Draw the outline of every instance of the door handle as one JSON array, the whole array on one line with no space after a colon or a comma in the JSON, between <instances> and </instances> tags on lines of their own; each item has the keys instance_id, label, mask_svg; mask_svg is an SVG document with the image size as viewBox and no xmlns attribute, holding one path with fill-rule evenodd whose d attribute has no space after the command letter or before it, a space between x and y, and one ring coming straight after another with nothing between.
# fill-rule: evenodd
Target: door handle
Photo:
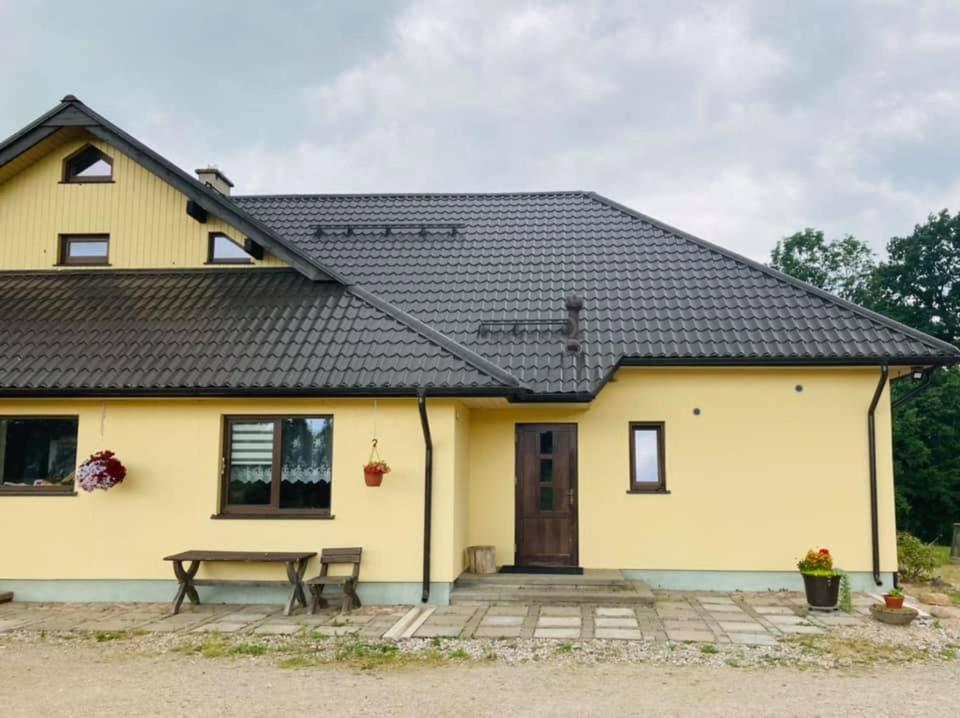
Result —
<instances>
[{"instance_id":1,"label":"door handle","mask_svg":"<svg viewBox=\"0 0 960 718\"><path fill-rule=\"evenodd\" d=\"M569 507L572 508L574 507L574 490L572 487L568 489L568 495Z\"/></svg>"}]
</instances>

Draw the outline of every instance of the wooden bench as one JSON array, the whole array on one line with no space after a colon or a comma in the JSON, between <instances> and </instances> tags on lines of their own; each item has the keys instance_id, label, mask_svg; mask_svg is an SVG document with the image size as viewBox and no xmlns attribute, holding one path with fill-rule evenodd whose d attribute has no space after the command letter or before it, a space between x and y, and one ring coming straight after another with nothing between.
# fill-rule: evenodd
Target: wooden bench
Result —
<instances>
[{"instance_id":1,"label":"wooden bench","mask_svg":"<svg viewBox=\"0 0 960 718\"><path fill-rule=\"evenodd\" d=\"M324 606L328 605L326 600L322 595L324 588L329 585L341 587L343 594L341 605L341 612L345 613L362 605L356 591L357 587L361 558L362 548L344 548L324 549L321 554L321 574L303 582L310 591L308 613L315 613L317 606ZM340 575L332 576L328 574L329 566L337 564L353 564L352 573L348 575Z\"/></svg>"},{"instance_id":2,"label":"wooden bench","mask_svg":"<svg viewBox=\"0 0 960 718\"><path fill-rule=\"evenodd\" d=\"M284 582L195 579L196 574L202 562L279 563L286 565L287 585L291 585L291 593L284 610L284 615L289 615L297 603L305 607L307 603L304 591L303 577L309 560L317 555L316 552L261 552L198 550L192 550L164 557L164 560L173 562L174 573L179 583L178 590L173 602L173 614L178 613L185 597L189 598L193 604L200 604L196 586L201 585L284 585ZM189 562L189 567L184 567L184 562Z\"/></svg>"}]
</instances>

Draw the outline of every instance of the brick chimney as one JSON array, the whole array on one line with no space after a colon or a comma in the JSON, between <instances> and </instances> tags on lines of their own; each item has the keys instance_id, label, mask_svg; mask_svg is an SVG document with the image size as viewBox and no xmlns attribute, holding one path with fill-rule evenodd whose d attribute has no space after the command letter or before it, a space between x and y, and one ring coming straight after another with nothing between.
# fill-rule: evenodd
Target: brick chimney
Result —
<instances>
[{"instance_id":1,"label":"brick chimney","mask_svg":"<svg viewBox=\"0 0 960 718\"><path fill-rule=\"evenodd\" d=\"M197 169L195 171L200 182L209 186L226 196L230 196L231 190L234 185L219 169L213 166L208 166L207 168Z\"/></svg>"}]
</instances>

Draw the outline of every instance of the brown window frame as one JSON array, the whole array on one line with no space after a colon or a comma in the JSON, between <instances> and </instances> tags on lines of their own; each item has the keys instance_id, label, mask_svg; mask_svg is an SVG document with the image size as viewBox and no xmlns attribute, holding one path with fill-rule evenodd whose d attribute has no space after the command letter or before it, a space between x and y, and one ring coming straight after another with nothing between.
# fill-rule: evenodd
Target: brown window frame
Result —
<instances>
[{"instance_id":1,"label":"brown window frame","mask_svg":"<svg viewBox=\"0 0 960 718\"><path fill-rule=\"evenodd\" d=\"M214 257L215 238L220 237L225 238L237 246L246 253L246 250L242 244L237 242L225 232L215 231L208 233L208 246L207 259L206 263L212 265L242 265L253 264L255 260L251 257L245 258L224 258L218 259Z\"/></svg>"},{"instance_id":2,"label":"brown window frame","mask_svg":"<svg viewBox=\"0 0 960 718\"><path fill-rule=\"evenodd\" d=\"M665 422L639 421L630 421L628 427L628 434L630 458L628 494L669 494L666 484L665 455ZM636 482L636 461L634 436L637 431L652 431L656 431L657 443L658 471L658 482L654 484L647 482Z\"/></svg>"},{"instance_id":3,"label":"brown window frame","mask_svg":"<svg viewBox=\"0 0 960 718\"><path fill-rule=\"evenodd\" d=\"M62 176L61 183L68 184L102 184L114 182L113 175L114 166L113 159L93 144L88 144L63 159ZM70 174L70 165L73 160L90 149L95 150L100 156L110 167L110 176L105 176L82 177Z\"/></svg>"},{"instance_id":4,"label":"brown window frame","mask_svg":"<svg viewBox=\"0 0 960 718\"><path fill-rule=\"evenodd\" d=\"M5 484L0 475L0 497L8 496L76 496L76 470L79 465L79 451L75 457L74 482L68 486L37 486L18 484ZM77 421L77 429L79 437L79 415L52 415L44 414L40 415L24 414L6 414L0 416L0 421L33 419L38 420L63 420L68 419ZM5 461L5 455L0 454L0 462Z\"/></svg>"},{"instance_id":5,"label":"brown window frame","mask_svg":"<svg viewBox=\"0 0 960 718\"><path fill-rule=\"evenodd\" d=\"M106 233L95 233L91 234L81 233L63 233L58 236L58 266L110 266L109 258L110 254L110 235ZM74 242L88 242L91 241L105 241L107 249L106 257L71 257L69 253L69 246Z\"/></svg>"},{"instance_id":6,"label":"brown window frame","mask_svg":"<svg viewBox=\"0 0 960 718\"><path fill-rule=\"evenodd\" d=\"M279 508L280 478L282 464L282 422L288 419L325 419L329 421L332 441L334 418L332 414L280 414L276 415L227 415L222 418L222 449L220 463L219 502L219 512L211 517L218 519L333 519L332 509L333 501L333 446L330 447L330 468L331 472L330 491L330 509ZM232 505L227 503L229 495L229 474L232 433L229 429L233 423L266 422L273 422L273 460L271 479L271 501L269 505Z\"/></svg>"}]
</instances>

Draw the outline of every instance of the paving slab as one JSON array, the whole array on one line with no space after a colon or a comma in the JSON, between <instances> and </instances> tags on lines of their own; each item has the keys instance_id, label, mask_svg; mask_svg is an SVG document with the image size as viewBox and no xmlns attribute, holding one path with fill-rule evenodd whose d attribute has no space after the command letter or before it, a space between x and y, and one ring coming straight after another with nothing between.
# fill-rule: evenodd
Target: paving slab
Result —
<instances>
[{"instance_id":1,"label":"paving slab","mask_svg":"<svg viewBox=\"0 0 960 718\"><path fill-rule=\"evenodd\" d=\"M632 628L604 628L598 627L595 632L595 638L599 639L622 640L642 640L644 636L643 632L638 629Z\"/></svg>"},{"instance_id":2,"label":"paving slab","mask_svg":"<svg viewBox=\"0 0 960 718\"><path fill-rule=\"evenodd\" d=\"M667 631L676 630L682 631L687 630L698 630L702 631L707 629L706 623L701 620L677 621L679 620L663 620L663 626Z\"/></svg>"},{"instance_id":3,"label":"paving slab","mask_svg":"<svg viewBox=\"0 0 960 718\"><path fill-rule=\"evenodd\" d=\"M413 635L418 638L441 637L451 637L449 638L459 637L464 630L465 622L458 625L442 624L432 624L429 622L421 626Z\"/></svg>"},{"instance_id":4,"label":"paving slab","mask_svg":"<svg viewBox=\"0 0 960 718\"><path fill-rule=\"evenodd\" d=\"M755 622L742 622L720 621L719 625L722 630L729 633L752 633L757 634L766 632L764 627Z\"/></svg>"},{"instance_id":5,"label":"paving slab","mask_svg":"<svg viewBox=\"0 0 960 718\"><path fill-rule=\"evenodd\" d=\"M440 614L442 615L432 614L426 622L432 625L448 625L465 626L471 618L470 616L454 614ZM522 621L522 617L511 617L510 618L518 618L519 621ZM502 616L497 618L503 618Z\"/></svg>"},{"instance_id":6,"label":"paving slab","mask_svg":"<svg viewBox=\"0 0 960 718\"><path fill-rule=\"evenodd\" d=\"M508 615L494 615L492 616L488 614L481 620L480 625L484 627L503 626L518 626L522 625L524 618L523 616Z\"/></svg>"},{"instance_id":7,"label":"paving slab","mask_svg":"<svg viewBox=\"0 0 960 718\"><path fill-rule=\"evenodd\" d=\"M760 615L796 615L794 610L788 606L778 605L759 605L753 606L753 610Z\"/></svg>"},{"instance_id":8,"label":"paving slab","mask_svg":"<svg viewBox=\"0 0 960 718\"><path fill-rule=\"evenodd\" d=\"M680 642L712 642L716 639L712 632L705 630L674 630L666 629L666 635L669 640Z\"/></svg>"},{"instance_id":9,"label":"paving slab","mask_svg":"<svg viewBox=\"0 0 960 718\"><path fill-rule=\"evenodd\" d=\"M492 626L488 627L480 626L473 634L473 638L492 638L497 639L516 638L520 637L521 630L521 626Z\"/></svg>"},{"instance_id":10,"label":"paving slab","mask_svg":"<svg viewBox=\"0 0 960 718\"><path fill-rule=\"evenodd\" d=\"M639 626L637 619L631 617L627 618L618 618L596 617L594 621L596 628L638 628Z\"/></svg>"},{"instance_id":11,"label":"paving slab","mask_svg":"<svg viewBox=\"0 0 960 718\"><path fill-rule=\"evenodd\" d=\"M581 614L581 609L577 606L553 606L545 605L540 608L540 616L553 617L579 617Z\"/></svg>"},{"instance_id":12,"label":"paving slab","mask_svg":"<svg viewBox=\"0 0 960 718\"><path fill-rule=\"evenodd\" d=\"M634 609L622 607L598 607L594 610L597 617L616 618L630 617L632 618L636 616L636 613Z\"/></svg>"},{"instance_id":13,"label":"paving slab","mask_svg":"<svg viewBox=\"0 0 960 718\"><path fill-rule=\"evenodd\" d=\"M706 596L704 597L699 597L699 602L704 605L709 604L736 605L733 599L728 597L710 596Z\"/></svg>"},{"instance_id":14,"label":"paving slab","mask_svg":"<svg viewBox=\"0 0 960 718\"><path fill-rule=\"evenodd\" d=\"M236 613L230 613L223 616L219 619L226 622L245 623L251 623L263 620L267 618L269 614L263 613L249 613L240 612Z\"/></svg>"},{"instance_id":15,"label":"paving slab","mask_svg":"<svg viewBox=\"0 0 960 718\"><path fill-rule=\"evenodd\" d=\"M113 632L134 630L148 622L143 620L133 621L128 621L120 619L109 619L89 621L76 625L74 630L87 631L109 631Z\"/></svg>"},{"instance_id":16,"label":"paving slab","mask_svg":"<svg viewBox=\"0 0 960 718\"><path fill-rule=\"evenodd\" d=\"M529 611L529 607L524 605L512 605L508 606L491 606L486 613L487 616L526 616Z\"/></svg>"},{"instance_id":17,"label":"paving slab","mask_svg":"<svg viewBox=\"0 0 960 718\"><path fill-rule=\"evenodd\" d=\"M537 623L537 628L575 628L579 631L581 624L581 618L579 616L545 616L542 614Z\"/></svg>"},{"instance_id":18,"label":"paving slab","mask_svg":"<svg viewBox=\"0 0 960 718\"><path fill-rule=\"evenodd\" d=\"M300 625L287 623L267 623L258 626L253 629L255 634L272 635L290 635L298 632L303 629Z\"/></svg>"},{"instance_id":19,"label":"paving slab","mask_svg":"<svg viewBox=\"0 0 960 718\"><path fill-rule=\"evenodd\" d=\"M580 638L580 628L550 627L537 627L534 633L534 638L563 639L575 639Z\"/></svg>"},{"instance_id":20,"label":"paving slab","mask_svg":"<svg viewBox=\"0 0 960 718\"><path fill-rule=\"evenodd\" d=\"M709 613L721 615L728 614L746 615L746 611L742 608L736 605L718 604L705 604L704 607Z\"/></svg>"}]
</instances>

